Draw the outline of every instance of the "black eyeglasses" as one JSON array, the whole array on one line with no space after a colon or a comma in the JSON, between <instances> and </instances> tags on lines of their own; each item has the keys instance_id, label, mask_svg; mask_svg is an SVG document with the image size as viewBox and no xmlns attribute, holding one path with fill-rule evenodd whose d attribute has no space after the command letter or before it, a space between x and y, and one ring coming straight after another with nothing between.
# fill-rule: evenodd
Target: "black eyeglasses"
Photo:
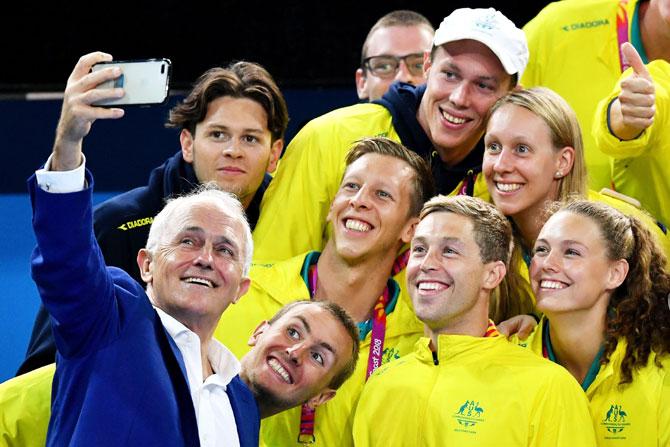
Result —
<instances>
[{"instance_id":1,"label":"black eyeglasses","mask_svg":"<svg viewBox=\"0 0 670 447\"><path fill-rule=\"evenodd\" d=\"M367 57L362 62L362 66L376 76L383 78L387 78L395 76L400 66L400 61L404 61L411 76L421 76L423 73L423 53L414 53L403 56L382 55Z\"/></svg>"}]
</instances>

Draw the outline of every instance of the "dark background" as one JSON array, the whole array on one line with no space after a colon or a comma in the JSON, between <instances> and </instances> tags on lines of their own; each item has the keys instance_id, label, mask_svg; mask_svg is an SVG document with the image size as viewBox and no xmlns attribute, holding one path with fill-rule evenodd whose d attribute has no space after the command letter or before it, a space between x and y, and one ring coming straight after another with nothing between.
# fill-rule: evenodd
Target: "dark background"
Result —
<instances>
[{"instance_id":1,"label":"dark background","mask_svg":"<svg viewBox=\"0 0 670 447\"><path fill-rule=\"evenodd\" d=\"M96 173L96 191L123 191L145 184L150 171L179 149L178 131L163 126L171 106L176 104L198 76L209 68L241 59L262 63L276 79L287 101L290 119L286 135L287 144L306 121L336 108L357 103L353 74L359 64L361 46L370 28L378 18L391 11L408 7L426 16L437 28L444 17L458 7L490 7L491 3L482 1L422 2L409 4L401 1L366 2L301 2L290 0L272 3L249 1L194 2L167 0L160 2L133 0L122 2L100 1L39 4L25 1L6 3L0 11L0 40L3 50L0 55L0 145L13 163L3 167L0 177L0 193L25 193L25 179L49 156L62 101L59 97L26 95L31 92L63 92L67 78L80 55L97 50L109 52L118 60L149 58L169 58L172 62L171 98L167 105L145 108L127 108L122 120L98 120L84 142L87 165ZM493 5L521 27L547 3L509 3Z\"/></svg>"},{"instance_id":2,"label":"dark background","mask_svg":"<svg viewBox=\"0 0 670 447\"><path fill-rule=\"evenodd\" d=\"M225 64L236 59L246 59L261 63L273 74L282 87L353 87L353 73L359 62L361 46L368 30L379 17L391 10L409 8L423 14L437 27L443 18L457 7L495 7L521 27L549 2L434 1L428 2L385 1L381 2L347 1L321 2L301 2L290 0L275 2L241 1L196 2L167 0L161 2L119 1L24 2L7 2L0 11L0 41L3 49L0 76L0 94L30 91L61 91L72 68L80 55L96 50L108 51L117 59L165 57L173 61L173 89L187 89L196 77L210 67Z\"/></svg>"}]
</instances>

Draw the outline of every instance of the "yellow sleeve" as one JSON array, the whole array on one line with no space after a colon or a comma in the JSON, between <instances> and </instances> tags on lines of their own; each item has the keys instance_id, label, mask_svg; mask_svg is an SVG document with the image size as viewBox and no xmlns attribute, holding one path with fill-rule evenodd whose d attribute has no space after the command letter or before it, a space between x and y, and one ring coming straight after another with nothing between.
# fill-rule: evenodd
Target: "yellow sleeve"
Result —
<instances>
[{"instance_id":1,"label":"yellow sleeve","mask_svg":"<svg viewBox=\"0 0 670 447\"><path fill-rule=\"evenodd\" d=\"M317 120L309 123L294 137L281 160L277 173L266 192L262 201L260 218L254 231L254 261L259 262L271 262L283 260L311 250L322 250L326 220L331 202L339 187L344 168L345 155L350 145L337 143L338 136L331 126L322 125L321 121Z\"/></svg>"},{"instance_id":2,"label":"yellow sleeve","mask_svg":"<svg viewBox=\"0 0 670 447\"><path fill-rule=\"evenodd\" d=\"M666 446L670 445L670 367L670 360L666 360L663 364L665 374L662 386L658 409L659 413L658 420L658 437L659 435L658 444L660 446Z\"/></svg>"},{"instance_id":3,"label":"yellow sleeve","mask_svg":"<svg viewBox=\"0 0 670 447\"><path fill-rule=\"evenodd\" d=\"M436 444L420 436L420 432L425 428L424 424L432 424L426 420L427 403L434 384L435 376L432 369L426 369L416 362L414 354L408 354L394 361L384 364L374 372L364 386L355 410L352 430L355 447L394 447L417 446L435 446ZM432 418L439 419L439 415ZM436 430L430 430L432 434Z\"/></svg>"},{"instance_id":4,"label":"yellow sleeve","mask_svg":"<svg viewBox=\"0 0 670 447\"><path fill-rule=\"evenodd\" d=\"M606 154L618 159L637 157L663 144L662 139L662 133L667 132L670 119L668 115L670 104L670 64L662 60L656 60L646 65L654 81L655 89L655 101L656 111L653 124L643 131L641 135L634 139L625 141L621 141L610 132L607 122L609 104L621 93L620 82L627 78L633 72L631 67L622 74L612 92L598 104L592 129L594 139L598 148Z\"/></svg>"},{"instance_id":5,"label":"yellow sleeve","mask_svg":"<svg viewBox=\"0 0 670 447\"><path fill-rule=\"evenodd\" d=\"M645 210L637 207L629 203L611 196L595 192L591 190L588 196L588 200L604 203L617 209L624 214L630 216L634 216L644 223L651 233L655 235L657 241L666 256L670 259L670 237L664 233L658 225L656 219Z\"/></svg>"},{"instance_id":6,"label":"yellow sleeve","mask_svg":"<svg viewBox=\"0 0 670 447\"><path fill-rule=\"evenodd\" d=\"M355 412L353 424L353 433L354 445L357 447L369 447L371 444L371 440L369 437L369 422L366 416L370 411L364 408L365 404L368 400L366 393L366 387L364 387Z\"/></svg>"},{"instance_id":7,"label":"yellow sleeve","mask_svg":"<svg viewBox=\"0 0 670 447\"><path fill-rule=\"evenodd\" d=\"M546 47L546 40L551 33L546 33L546 18L551 16L546 7L536 16L523 26L523 30L526 36L529 50L529 61L520 81L523 87L527 88L542 84L542 68L544 65L544 55L546 52L542 49Z\"/></svg>"},{"instance_id":8,"label":"yellow sleeve","mask_svg":"<svg viewBox=\"0 0 670 447\"><path fill-rule=\"evenodd\" d=\"M553 378L543 392L538 394L534 403L533 426L532 434L528 444L537 447L548 446L592 447L597 445L588 406L588 401L585 394L577 382L567 371L556 365L560 370L556 371Z\"/></svg>"},{"instance_id":9,"label":"yellow sleeve","mask_svg":"<svg viewBox=\"0 0 670 447\"><path fill-rule=\"evenodd\" d=\"M36 447L45 445L50 413L52 382L55 370L55 364L51 364L9 380L0 385L0 445L11 447Z\"/></svg>"},{"instance_id":10,"label":"yellow sleeve","mask_svg":"<svg viewBox=\"0 0 670 447\"><path fill-rule=\"evenodd\" d=\"M632 73L632 68L625 71L617 82L613 91L605 98L598 103L592 129L593 136L596 146L605 154L617 159L624 158L638 157L644 153L649 146L651 128L646 129L641 135L634 139L623 141L612 134L608 125L608 113L610 105L618 96L621 91L620 82Z\"/></svg>"},{"instance_id":11,"label":"yellow sleeve","mask_svg":"<svg viewBox=\"0 0 670 447\"><path fill-rule=\"evenodd\" d=\"M404 444L403 435L398 436L397 424L395 423L393 414L395 409L393 405L385 405L383 396L380 403L380 395L388 397L388 385L380 374L388 369L388 364L383 366L374 372L363 388L355 410L352 430L355 447L370 447L379 446L383 443L386 447L400 445L412 445ZM380 427L388 427L388 429L380 430ZM386 439L382 443L380 438ZM405 430L401 434L407 434Z\"/></svg>"}]
</instances>

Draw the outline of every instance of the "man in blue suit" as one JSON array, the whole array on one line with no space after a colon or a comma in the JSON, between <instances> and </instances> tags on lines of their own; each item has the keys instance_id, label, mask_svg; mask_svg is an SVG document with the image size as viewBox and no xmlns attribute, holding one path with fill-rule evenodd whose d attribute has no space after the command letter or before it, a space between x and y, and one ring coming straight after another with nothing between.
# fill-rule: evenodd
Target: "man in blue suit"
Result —
<instances>
[{"instance_id":1,"label":"man in blue suit","mask_svg":"<svg viewBox=\"0 0 670 447\"><path fill-rule=\"evenodd\" d=\"M53 152L46 164L29 181L37 246L32 258L32 274L53 325L58 352L47 445L145 446L220 445L257 446L259 418L308 401L317 406L335 394L330 386L340 375L349 373L357 352L356 333L349 319L335 307L306 304L295 307L274 323L253 335L266 374L254 375L261 383L246 383L239 376L240 366L233 354L211 337L223 311L246 292L253 245L242 205L230 194L210 187L169 202L153 222L145 249L140 250L137 258L146 291L123 270L106 266L93 232L91 196L94 180L86 169L79 138L72 133L87 132L93 120L120 114L119 109L89 108L90 114L79 115L76 122L58 130ZM101 54L93 53L81 59L67 84L69 108L116 96L118 90L88 90L81 80L99 83L119 75L110 68L88 75L86 67Z\"/></svg>"}]
</instances>

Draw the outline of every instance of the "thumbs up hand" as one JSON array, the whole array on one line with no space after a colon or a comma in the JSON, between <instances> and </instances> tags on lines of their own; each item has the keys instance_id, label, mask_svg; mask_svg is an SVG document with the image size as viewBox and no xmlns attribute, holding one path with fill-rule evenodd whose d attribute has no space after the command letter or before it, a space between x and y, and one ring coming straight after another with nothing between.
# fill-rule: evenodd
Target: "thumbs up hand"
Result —
<instances>
[{"instance_id":1,"label":"thumbs up hand","mask_svg":"<svg viewBox=\"0 0 670 447\"><path fill-rule=\"evenodd\" d=\"M622 52L625 58L633 69L633 73L621 82L621 92L618 98L614 100L610 109L610 125L613 134L621 140L628 140L636 138L648 127L653 123L655 112L655 89L652 77L644 64L635 48L627 42L622 45Z\"/></svg>"}]
</instances>

